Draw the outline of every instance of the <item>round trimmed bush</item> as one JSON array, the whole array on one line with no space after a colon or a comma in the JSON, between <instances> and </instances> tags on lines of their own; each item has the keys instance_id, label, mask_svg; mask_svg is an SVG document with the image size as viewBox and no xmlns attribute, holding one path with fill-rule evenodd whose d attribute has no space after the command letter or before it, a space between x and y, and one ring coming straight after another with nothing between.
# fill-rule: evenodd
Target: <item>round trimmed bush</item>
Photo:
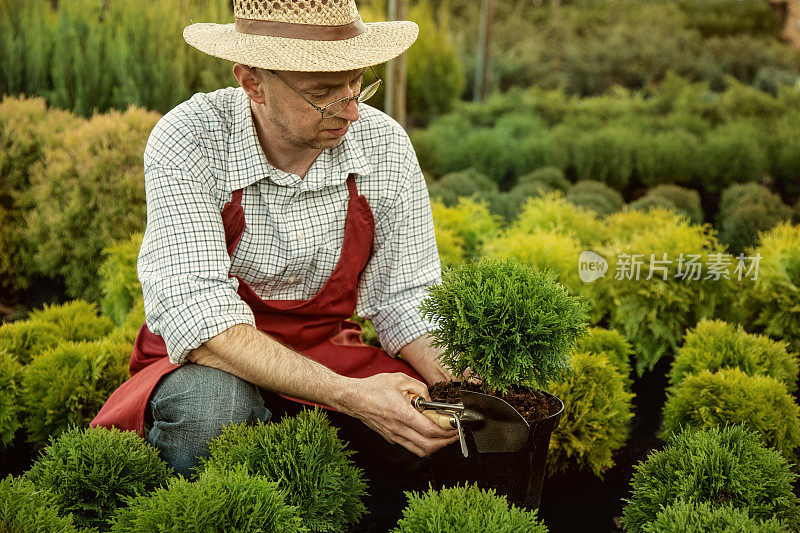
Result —
<instances>
[{"instance_id":1,"label":"round trimmed bush","mask_svg":"<svg viewBox=\"0 0 800 533\"><path fill-rule=\"evenodd\" d=\"M781 452L791 461L796 462L795 450L800 446L800 409L788 392L784 384L768 376L751 376L736 368L726 368L714 373L706 369L687 376L678 384L669 388L663 412L663 422L660 437L663 441L671 434L686 429L695 430L723 425L727 423L741 423L758 432L764 444Z\"/></svg>"},{"instance_id":2,"label":"round trimmed bush","mask_svg":"<svg viewBox=\"0 0 800 533\"><path fill-rule=\"evenodd\" d=\"M409 502L393 533L546 533L549 529L537 518L537 511L528 511L509 504L505 496L496 494L494 489L482 490L475 484L466 484L437 490L430 487L427 492L405 492Z\"/></svg>"},{"instance_id":3,"label":"round trimmed bush","mask_svg":"<svg viewBox=\"0 0 800 533\"><path fill-rule=\"evenodd\" d=\"M533 232L536 228L548 231L552 231L576 237L582 245L587 246L598 244L607 238L607 231L605 226L597 217L594 212L582 209L568 202L560 193L557 192L540 198L530 198L523 208L517 220L512 224L511 228L524 232Z\"/></svg>"},{"instance_id":4,"label":"round trimmed bush","mask_svg":"<svg viewBox=\"0 0 800 533\"><path fill-rule=\"evenodd\" d=\"M29 480L24 477L15 478L10 475L0 482L0 531L11 533L90 533L86 530L78 529L74 524L72 515L60 516L58 510L56 497L51 491L37 487Z\"/></svg>"},{"instance_id":5,"label":"round trimmed bush","mask_svg":"<svg viewBox=\"0 0 800 533\"><path fill-rule=\"evenodd\" d=\"M514 386L537 388L564 378L569 372L569 354L573 351L577 339L585 333L586 303L582 298L572 296L551 271L541 271L512 259L497 261L483 259L478 262L459 265L444 272L441 285L428 287L428 295L419 307L424 317L437 327L431 333L433 346L443 348L442 365L451 370L454 375L463 375L468 367L483 378L483 388L504 393Z\"/></svg>"},{"instance_id":6,"label":"round trimmed bush","mask_svg":"<svg viewBox=\"0 0 800 533\"><path fill-rule=\"evenodd\" d=\"M595 180L603 182L617 190L623 190L628 184L633 173L634 165L633 150L638 140L636 133L625 127L619 126L608 126L593 133L584 133L577 141L573 149L573 162L578 180Z\"/></svg>"},{"instance_id":7,"label":"round trimmed bush","mask_svg":"<svg viewBox=\"0 0 800 533\"><path fill-rule=\"evenodd\" d=\"M160 458L158 450L149 444L134 432L93 428L83 430L73 427L51 441L25 476L38 488L51 491L56 496L56 503L62 514L72 513L77 526L107 529L106 523L127 498L149 493L166 482L172 471Z\"/></svg>"},{"instance_id":8,"label":"round trimmed bush","mask_svg":"<svg viewBox=\"0 0 800 533\"><path fill-rule=\"evenodd\" d=\"M604 216L620 210L624 203L623 197L620 193L603 183L598 181L590 180L584 180L576 183L571 187L566 195L565 199L581 207L592 209L599 215Z\"/></svg>"},{"instance_id":9,"label":"round trimmed bush","mask_svg":"<svg viewBox=\"0 0 800 533\"><path fill-rule=\"evenodd\" d=\"M674 185L666 184L654 187L647 192L645 198L658 198L666 200L672 204L680 213L685 214L690 221L694 224L702 224L704 220L704 215L701 204L700 196L697 191Z\"/></svg>"},{"instance_id":10,"label":"round trimmed bush","mask_svg":"<svg viewBox=\"0 0 800 533\"><path fill-rule=\"evenodd\" d=\"M623 511L622 521L626 530L633 533L642 532L645 525L655 520L659 511L679 499L708 502L712 507L730 506L743 511L756 520L776 518L785 522L787 526L795 528L800 525L800 501L792 490L792 483L798 476L790 471L790 465L780 453L763 445L758 434L740 425L712 428L694 432L686 431L674 436L663 450L650 453L647 459L636 466L632 481L631 498L622 500L627 504Z\"/></svg>"},{"instance_id":11,"label":"round trimmed bush","mask_svg":"<svg viewBox=\"0 0 800 533\"><path fill-rule=\"evenodd\" d=\"M79 299L66 302L61 305L44 305L43 309L32 311L29 316L29 320L49 322L55 324L59 329L63 340L79 342L84 341L92 341L100 339L109 333L115 325L108 317L98 316L97 305Z\"/></svg>"},{"instance_id":12,"label":"round trimmed bush","mask_svg":"<svg viewBox=\"0 0 800 533\"><path fill-rule=\"evenodd\" d=\"M41 320L29 319L4 324L0 325L0 350L4 350L13 355L23 364L27 364L32 359L42 352L57 345L65 340L62 335L60 328L55 324Z\"/></svg>"},{"instance_id":13,"label":"round trimmed bush","mask_svg":"<svg viewBox=\"0 0 800 533\"><path fill-rule=\"evenodd\" d=\"M21 427L20 420L20 407L18 402L19 396L19 384L22 373L22 366L10 352L0 348L0 448L9 446L13 441L17 430Z\"/></svg>"},{"instance_id":14,"label":"round trimmed bush","mask_svg":"<svg viewBox=\"0 0 800 533\"><path fill-rule=\"evenodd\" d=\"M528 155L522 152L520 140L501 130L491 129L467 129L462 141L467 152L467 166L474 168L488 177L503 190L507 190L514 183L517 173L525 166Z\"/></svg>"},{"instance_id":15,"label":"round trimmed bush","mask_svg":"<svg viewBox=\"0 0 800 533\"><path fill-rule=\"evenodd\" d=\"M791 209L783 203L780 197L772 193L765 186L755 183L746 184L736 184L729 187L722 192L717 223L720 241L728 244L731 250L736 253L743 252L746 248L757 244L760 233L771 229L783 221L791 220Z\"/></svg>"},{"instance_id":16,"label":"round trimmed bush","mask_svg":"<svg viewBox=\"0 0 800 533\"><path fill-rule=\"evenodd\" d=\"M642 531L646 533L703 533L707 532L726 533L756 532L761 533L784 533L789 530L778 520L771 518L764 521L751 518L746 512L728 505L718 506L705 502L678 500L659 511L654 520L643 526Z\"/></svg>"},{"instance_id":17,"label":"round trimmed bush","mask_svg":"<svg viewBox=\"0 0 800 533\"><path fill-rule=\"evenodd\" d=\"M129 362L132 346L126 342L115 342L111 340L100 341L77 343L67 342L38 356L26 367L22 382L22 396L25 407L25 418L24 423L30 442L46 442L50 436L58 436L71 425L86 428L113 391L129 377Z\"/></svg>"},{"instance_id":18,"label":"round trimmed bush","mask_svg":"<svg viewBox=\"0 0 800 533\"><path fill-rule=\"evenodd\" d=\"M517 186L529 184L536 184L554 190L558 190L565 193L569 190L572 185L566 178L562 169L554 166L546 166L520 176L517 181Z\"/></svg>"},{"instance_id":19,"label":"round trimmed bush","mask_svg":"<svg viewBox=\"0 0 800 533\"><path fill-rule=\"evenodd\" d=\"M607 355L609 359L620 371L623 374L626 390L630 391L633 381L631 375L631 358L633 351L631 344L616 330L597 327L588 328L588 334L579 340L575 352L585 352L597 354L603 353Z\"/></svg>"},{"instance_id":20,"label":"round trimmed bush","mask_svg":"<svg viewBox=\"0 0 800 533\"><path fill-rule=\"evenodd\" d=\"M677 351L669 375L669 384L673 386L678 384L688 375L706 369L712 372L731 367L738 368L750 376L761 375L769 376L783 383L789 392L797 391L798 364L797 357L787 351L787 343L773 340L765 336L746 333L741 325L729 324L719 320L711 320L703 319L694 329L687 331L683 344Z\"/></svg>"},{"instance_id":21,"label":"round trimmed bush","mask_svg":"<svg viewBox=\"0 0 800 533\"><path fill-rule=\"evenodd\" d=\"M658 132L643 136L635 146L635 170L642 184L649 187L667 183L691 183L697 173L696 160L698 138L690 132L682 130L671 130Z\"/></svg>"},{"instance_id":22,"label":"round trimmed bush","mask_svg":"<svg viewBox=\"0 0 800 533\"><path fill-rule=\"evenodd\" d=\"M596 476L602 477L603 472L614 465L613 456L615 451L624 446L629 434L629 423L633 416L631 401L634 395L626 389L623 373L604 351L597 353L576 351L572 354L571 361L572 372L565 381L551 385L547 391L564 401L564 409L560 422L551 435L547 467L548 476L574 467L590 471Z\"/></svg>"},{"instance_id":23,"label":"round trimmed bush","mask_svg":"<svg viewBox=\"0 0 800 533\"><path fill-rule=\"evenodd\" d=\"M800 141L797 134L797 125L800 120L800 113L795 111L786 114L776 120L771 122L772 138L770 153L771 171L785 193L791 195L800 195L800 184L798 184L798 176L800 176Z\"/></svg>"},{"instance_id":24,"label":"round trimmed bush","mask_svg":"<svg viewBox=\"0 0 800 533\"><path fill-rule=\"evenodd\" d=\"M758 142L762 135L750 122L734 122L719 127L710 133L706 138L705 144L700 147L698 155L699 174L702 180L702 187L709 192L716 192L721 190L732 183L756 181L768 168L768 161L765 151Z\"/></svg>"},{"instance_id":25,"label":"round trimmed bush","mask_svg":"<svg viewBox=\"0 0 800 533\"><path fill-rule=\"evenodd\" d=\"M128 501L128 506L119 510L113 519L111 531L115 533L159 533L163 531L223 531L227 533L248 533L252 532L279 533L295 533L308 532L296 507L286 503L287 497L278 484L259 476L251 476L242 468L223 471L214 468L202 473L196 482L191 483L181 477L170 479L165 488L159 488L149 495L142 495Z\"/></svg>"},{"instance_id":26,"label":"round trimmed bush","mask_svg":"<svg viewBox=\"0 0 800 533\"><path fill-rule=\"evenodd\" d=\"M337 428L331 426L326 415L321 409L304 410L294 417L285 417L278 423L247 425L243 424L227 426L221 435L209 443L210 456L201 460L201 469L229 469L242 464L248 473L277 483L278 487L285 491L287 503L297 506L304 523L312 531L344 531L348 525L356 524L367 510L361 499L366 495L366 485L363 479L363 471L349 459L353 452L338 437Z\"/></svg>"},{"instance_id":27,"label":"round trimmed bush","mask_svg":"<svg viewBox=\"0 0 800 533\"><path fill-rule=\"evenodd\" d=\"M474 127L466 116L456 113L439 116L424 130L413 130L410 135L422 169L428 171L434 176L440 176L469 167L468 159L469 153L466 146L464 132L472 130Z\"/></svg>"},{"instance_id":28,"label":"round trimmed bush","mask_svg":"<svg viewBox=\"0 0 800 533\"><path fill-rule=\"evenodd\" d=\"M431 202L431 208L435 229L453 231L460 239L463 244L464 258L469 259L476 257L480 254L483 243L488 239L492 238L499 229L499 220L489 212L487 204L483 201L466 198L460 198L455 206L449 207L435 200Z\"/></svg>"}]
</instances>

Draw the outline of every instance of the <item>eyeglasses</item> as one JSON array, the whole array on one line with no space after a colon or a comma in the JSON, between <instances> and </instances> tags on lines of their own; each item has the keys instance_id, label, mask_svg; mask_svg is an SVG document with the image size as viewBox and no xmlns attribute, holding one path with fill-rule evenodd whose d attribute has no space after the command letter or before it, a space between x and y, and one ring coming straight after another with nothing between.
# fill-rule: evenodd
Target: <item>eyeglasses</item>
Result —
<instances>
[{"instance_id":1,"label":"eyeglasses","mask_svg":"<svg viewBox=\"0 0 800 533\"><path fill-rule=\"evenodd\" d=\"M382 81L376 74L372 66L370 68L376 81L364 88L356 95L350 97L346 97L335 101L323 107L319 107L310 101L302 94L293 88L274 71L269 69L266 69L280 80L289 88L317 110L321 113L323 119L335 117L347 107L351 101L364 102L375 94L380 86Z\"/></svg>"}]
</instances>

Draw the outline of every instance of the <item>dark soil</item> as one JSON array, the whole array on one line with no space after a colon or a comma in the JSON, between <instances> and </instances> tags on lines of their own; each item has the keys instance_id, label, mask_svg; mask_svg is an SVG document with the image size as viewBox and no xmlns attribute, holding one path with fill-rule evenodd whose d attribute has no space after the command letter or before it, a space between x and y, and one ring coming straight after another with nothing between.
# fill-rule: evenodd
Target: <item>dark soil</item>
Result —
<instances>
[{"instance_id":1,"label":"dark soil","mask_svg":"<svg viewBox=\"0 0 800 533\"><path fill-rule=\"evenodd\" d=\"M549 397L537 391L515 387L505 394L499 394L495 391L485 390L478 384L455 382L438 382L428 388L432 400L449 403L461 403L459 391L464 390L483 393L503 399L513 407L529 422L534 422L555 414L561 407L560 403L553 397Z\"/></svg>"}]
</instances>

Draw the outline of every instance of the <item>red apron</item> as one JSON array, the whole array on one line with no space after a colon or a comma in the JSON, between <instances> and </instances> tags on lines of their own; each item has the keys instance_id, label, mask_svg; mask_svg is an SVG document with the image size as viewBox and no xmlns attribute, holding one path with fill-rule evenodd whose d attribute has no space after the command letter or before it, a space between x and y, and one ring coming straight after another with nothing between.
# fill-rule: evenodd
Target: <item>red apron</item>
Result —
<instances>
[{"instance_id":1,"label":"red apron","mask_svg":"<svg viewBox=\"0 0 800 533\"><path fill-rule=\"evenodd\" d=\"M347 180L349 198L341 256L331 276L319 292L309 300L261 300L240 277L238 294L254 313L256 328L340 374L348 377L362 378L381 373L402 372L424 383L424 379L404 360L388 356L383 350L361 343L359 326L347 320L355 311L358 278L371 257L374 234L373 216L365 197L357 192L354 175L350 174ZM162 378L180 366L170 363L163 338L150 332L145 322L136 337L130 363L130 378L112 394L90 425L136 431L143 436L145 411L151 395ZM242 190L237 190L222 211L228 254L232 255L245 229L244 211L241 205ZM309 405L316 404L281 395L291 400Z\"/></svg>"}]
</instances>

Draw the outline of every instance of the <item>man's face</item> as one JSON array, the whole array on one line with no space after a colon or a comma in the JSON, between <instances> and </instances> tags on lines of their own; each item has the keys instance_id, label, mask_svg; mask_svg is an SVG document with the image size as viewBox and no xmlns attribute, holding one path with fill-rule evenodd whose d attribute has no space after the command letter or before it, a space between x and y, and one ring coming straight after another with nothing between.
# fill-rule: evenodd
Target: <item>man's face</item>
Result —
<instances>
[{"instance_id":1,"label":"man's face","mask_svg":"<svg viewBox=\"0 0 800 533\"><path fill-rule=\"evenodd\" d=\"M334 117L322 118L321 113L291 89L298 92L316 106L322 108L337 100L358 94L362 85L362 78L366 68L351 71L311 73L303 72L276 71L277 76L265 70L259 70L266 103L266 119L281 132L283 139L296 147L304 149L324 149L337 146L342 142L350 124L359 118L357 102L351 101L346 108Z\"/></svg>"}]
</instances>

